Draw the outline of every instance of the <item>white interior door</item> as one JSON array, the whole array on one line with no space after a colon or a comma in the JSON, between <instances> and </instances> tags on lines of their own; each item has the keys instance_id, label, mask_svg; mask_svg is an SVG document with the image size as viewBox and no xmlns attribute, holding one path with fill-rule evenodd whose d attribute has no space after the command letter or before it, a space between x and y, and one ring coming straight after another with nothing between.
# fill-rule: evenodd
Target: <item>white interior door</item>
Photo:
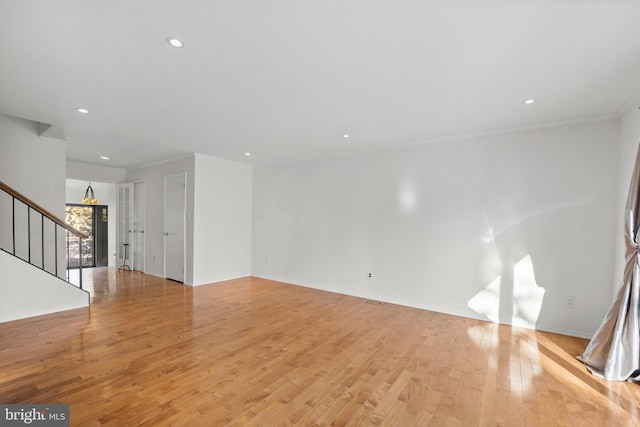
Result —
<instances>
[{"instance_id":1,"label":"white interior door","mask_svg":"<svg viewBox=\"0 0 640 427\"><path fill-rule=\"evenodd\" d=\"M131 245L130 243L131 257L131 269L145 272L145 237L146 199L146 182L137 182L133 184L133 199Z\"/></svg>"},{"instance_id":2,"label":"white interior door","mask_svg":"<svg viewBox=\"0 0 640 427\"><path fill-rule=\"evenodd\" d=\"M164 234L165 240L165 277L180 282L184 282L185 266L185 209L186 179L184 174L165 176L165 230Z\"/></svg>"},{"instance_id":3,"label":"white interior door","mask_svg":"<svg viewBox=\"0 0 640 427\"><path fill-rule=\"evenodd\" d=\"M116 249L117 267L121 266L126 263L130 267L131 253L132 216L133 202L133 184L119 184L117 187L117 197L116 204L117 216L116 237L117 251Z\"/></svg>"}]
</instances>

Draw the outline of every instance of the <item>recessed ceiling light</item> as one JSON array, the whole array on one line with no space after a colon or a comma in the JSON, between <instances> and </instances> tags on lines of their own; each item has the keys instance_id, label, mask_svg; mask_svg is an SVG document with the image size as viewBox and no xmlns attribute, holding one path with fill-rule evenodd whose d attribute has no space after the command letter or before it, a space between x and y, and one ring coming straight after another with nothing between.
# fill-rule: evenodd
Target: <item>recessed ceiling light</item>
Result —
<instances>
[{"instance_id":1,"label":"recessed ceiling light","mask_svg":"<svg viewBox=\"0 0 640 427\"><path fill-rule=\"evenodd\" d=\"M528 99L524 101L523 100L523 104L528 105L535 103L537 101L534 99Z\"/></svg>"},{"instance_id":2,"label":"recessed ceiling light","mask_svg":"<svg viewBox=\"0 0 640 427\"><path fill-rule=\"evenodd\" d=\"M251 153L249 152L245 152L245 156L251 156Z\"/></svg>"},{"instance_id":3,"label":"recessed ceiling light","mask_svg":"<svg viewBox=\"0 0 640 427\"><path fill-rule=\"evenodd\" d=\"M345 134L344 133L343 138L347 139L350 138L350 135L348 134Z\"/></svg>"},{"instance_id":4,"label":"recessed ceiling light","mask_svg":"<svg viewBox=\"0 0 640 427\"><path fill-rule=\"evenodd\" d=\"M76 110L80 113L84 114L88 114L89 111L87 109L83 108L79 108Z\"/></svg>"},{"instance_id":5,"label":"recessed ceiling light","mask_svg":"<svg viewBox=\"0 0 640 427\"><path fill-rule=\"evenodd\" d=\"M111 160L112 158L108 156L101 155L100 157L99 155L100 159L107 160Z\"/></svg>"},{"instance_id":6,"label":"recessed ceiling light","mask_svg":"<svg viewBox=\"0 0 640 427\"><path fill-rule=\"evenodd\" d=\"M175 48L181 48L185 45L184 44L181 40L171 37L170 37L166 39L169 45Z\"/></svg>"}]
</instances>

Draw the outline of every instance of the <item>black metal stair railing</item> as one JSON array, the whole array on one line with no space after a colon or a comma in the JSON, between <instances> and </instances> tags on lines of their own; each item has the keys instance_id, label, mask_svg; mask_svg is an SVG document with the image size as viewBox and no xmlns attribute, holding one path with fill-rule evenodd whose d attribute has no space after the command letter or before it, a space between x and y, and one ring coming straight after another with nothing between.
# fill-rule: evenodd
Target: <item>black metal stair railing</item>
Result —
<instances>
[{"instance_id":1,"label":"black metal stair railing","mask_svg":"<svg viewBox=\"0 0 640 427\"><path fill-rule=\"evenodd\" d=\"M71 282L67 267L69 254L64 249L64 244L70 234L78 238L79 246L78 258L82 256L82 240L88 237L25 196L0 181L0 235L0 249L46 272L82 289L82 263L80 258L78 263L79 267L78 273L79 281L78 286ZM66 235L66 239L61 238Z\"/></svg>"}]
</instances>

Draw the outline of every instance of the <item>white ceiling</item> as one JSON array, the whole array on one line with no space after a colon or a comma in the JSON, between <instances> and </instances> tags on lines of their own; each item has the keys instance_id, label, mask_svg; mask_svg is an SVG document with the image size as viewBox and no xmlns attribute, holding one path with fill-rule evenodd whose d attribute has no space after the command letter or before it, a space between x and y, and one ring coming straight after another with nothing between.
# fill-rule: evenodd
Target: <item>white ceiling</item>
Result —
<instances>
[{"instance_id":1,"label":"white ceiling","mask_svg":"<svg viewBox=\"0 0 640 427\"><path fill-rule=\"evenodd\" d=\"M261 166L514 129L616 116L640 99L640 0L268 0L173 0L0 0L0 112L53 125L44 135L68 140L68 160L126 167L181 157L193 151ZM171 35L185 41L183 50L169 47L165 39ZM521 102L530 97L539 102L525 107ZM97 159L102 154L114 157L109 163ZM88 108L89 115L77 113L79 107Z\"/></svg>"}]
</instances>

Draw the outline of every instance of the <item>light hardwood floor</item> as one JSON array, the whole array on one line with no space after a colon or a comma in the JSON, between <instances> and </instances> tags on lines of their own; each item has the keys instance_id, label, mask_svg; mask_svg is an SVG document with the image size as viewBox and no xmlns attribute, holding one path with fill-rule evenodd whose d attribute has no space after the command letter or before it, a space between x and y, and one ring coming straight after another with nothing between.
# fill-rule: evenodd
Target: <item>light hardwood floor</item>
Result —
<instances>
[{"instance_id":1,"label":"light hardwood floor","mask_svg":"<svg viewBox=\"0 0 640 427\"><path fill-rule=\"evenodd\" d=\"M249 278L194 288L135 272L120 272L106 268L85 270L85 286L92 294L92 307L0 324L0 403L70 403L71 425L78 426L214 426L230 424L242 426L313 425L495 426L640 426L640 386L628 383L609 383L591 375L573 356L581 354L587 344L585 340L505 326L389 304L377 306L364 303L362 299L256 278Z\"/></svg>"}]
</instances>

